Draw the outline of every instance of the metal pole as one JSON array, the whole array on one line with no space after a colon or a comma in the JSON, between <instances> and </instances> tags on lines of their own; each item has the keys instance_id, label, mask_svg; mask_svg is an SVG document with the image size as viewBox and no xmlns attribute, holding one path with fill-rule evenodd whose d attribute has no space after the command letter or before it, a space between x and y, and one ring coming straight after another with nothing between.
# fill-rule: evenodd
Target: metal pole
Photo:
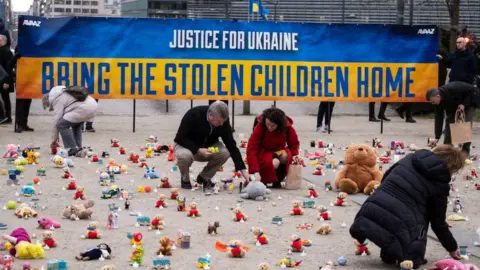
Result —
<instances>
[{"instance_id":1,"label":"metal pole","mask_svg":"<svg viewBox=\"0 0 480 270\"><path fill-rule=\"evenodd\" d=\"M167 98L166 103L166 111L168 114L169 110L169 101Z\"/></svg>"},{"instance_id":2,"label":"metal pole","mask_svg":"<svg viewBox=\"0 0 480 270\"><path fill-rule=\"evenodd\" d=\"M380 120L380 133L383 134L383 128L384 124L383 126L384 123L383 116Z\"/></svg>"},{"instance_id":3,"label":"metal pole","mask_svg":"<svg viewBox=\"0 0 480 270\"><path fill-rule=\"evenodd\" d=\"M234 122L235 116L235 100L232 100L232 131L235 132L235 120Z\"/></svg>"},{"instance_id":4,"label":"metal pole","mask_svg":"<svg viewBox=\"0 0 480 270\"><path fill-rule=\"evenodd\" d=\"M331 102L327 102L327 109L326 116L328 120L329 118L328 130L328 134L332 133L331 132L331 116L330 114ZM325 121L326 123L326 120Z\"/></svg>"},{"instance_id":5,"label":"metal pole","mask_svg":"<svg viewBox=\"0 0 480 270\"><path fill-rule=\"evenodd\" d=\"M342 0L342 24L346 23L345 22L345 12L346 4L346 0Z\"/></svg>"},{"instance_id":6,"label":"metal pole","mask_svg":"<svg viewBox=\"0 0 480 270\"><path fill-rule=\"evenodd\" d=\"M133 133L135 133L136 129L136 99L133 99Z\"/></svg>"},{"instance_id":7,"label":"metal pole","mask_svg":"<svg viewBox=\"0 0 480 270\"><path fill-rule=\"evenodd\" d=\"M191 108L193 108L193 101L192 99L190 104Z\"/></svg>"},{"instance_id":8,"label":"metal pole","mask_svg":"<svg viewBox=\"0 0 480 270\"><path fill-rule=\"evenodd\" d=\"M411 26L413 26L413 22L414 8L414 0L410 0L410 4L409 17L410 15L409 20L410 27Z\"/></svg>"}]
</instances>

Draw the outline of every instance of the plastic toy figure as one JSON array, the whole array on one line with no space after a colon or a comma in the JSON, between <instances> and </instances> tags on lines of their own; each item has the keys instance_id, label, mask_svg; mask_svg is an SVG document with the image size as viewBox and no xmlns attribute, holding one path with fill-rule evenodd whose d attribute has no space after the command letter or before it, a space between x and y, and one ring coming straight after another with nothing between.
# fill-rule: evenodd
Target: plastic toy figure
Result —
<instances>
[{"instance_id":1,"label":"plastic toy figure","mask_svg":"<svg viewBox=\"0 0 480 270\"><path fill-rule=\"evenodd\" d=\"M35 189L31 184L29 184L27 185L22 187L22 191L24 196L28 197L32 197L31 196L36 194Z\"/></svg>"},{"instance_id":2,"label":"plastic toy figure","mask_svg":"<svg viewBox=\"0 0 480 270\"><path fill-rule=\"evenodd\" d=\"M136 245L132 252L132 256L131 256L129 261L131 265L137 264L139 266L143 265L143 263L144 249L142 245Z\"/></svg>"}]
</instances>

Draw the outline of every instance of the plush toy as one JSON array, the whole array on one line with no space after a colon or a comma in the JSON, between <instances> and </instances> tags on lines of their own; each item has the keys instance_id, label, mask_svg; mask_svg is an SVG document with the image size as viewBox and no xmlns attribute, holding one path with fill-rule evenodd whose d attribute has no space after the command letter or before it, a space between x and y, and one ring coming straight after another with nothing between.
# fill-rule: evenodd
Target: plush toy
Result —
<instances>
[{"instance_id":1,"label":"plush toy","mask_svg":"<svg viewBox=\"0 0 480 270\"><path fill-rule=\"evenodd\" d=\"M453 269L462 270L478 270L480 269L476 266L472 264L464 264L460 261L452 259L445 259L438 261L435 263L435 267L428 269L431 270L455 270Z\"/></svg>"},{"instance_id":2,"label":"plush toy","mask_svg":"<svg viewBox=\"0 0 480 270\"><path fill-rule=\"evenodd\" d=\"M168 155L167 160L171 162L175 160L174 150L172 145L169 146L169 151Z\"/></svg>"},{"instance_id":3,"label":"plush toy","mask_svg":"<svg viewBox=\"0 0 480 270\"><path fill-rule=\"evenodd\" d=\"M255 228L252 228L252 232L255 236L255 243L259 243L260 245L264 245L268 244L268 239L267 237L261 228L256 227L257 228L253 227Z\"/></svg>"},{"instance_id":4,"label":"plush toy","mask_svg":"<svg viewBox=\"0 0 480 270\"><path fill-rule=\"evenodd\" d=\"M139 161L139 157L140 159L139 155L134 153L135 152L130 152L128 160L132 162L133 163L138 163Z\"/></svg>"},{"instance_id":5,"label":"plush toy","mask_svg":"<svg viewBox=\"0 0 480 270\"><path fill-rule=\"evenodd\" d=\"M144 178L151 179L158 179L159 177L158 173L155 171L155 167L150 168L147 166L145 166L146 169L146 173L144 174Z\"/></svg>"},{"instance_id":6,"label":"plush toy","mask_svg":"<svg viewBox=\"0 0 480 270\"><path fill-rule=\"evenodd\" d=\"M63 170L62 178L67 179L68 179L72 176L71 175L69 167L64 167Z\"/></svg>"},{"instance_id":7,"label":"plush toy","mask_svg":"<svg viewBox=\"0 0 480 270\"><path fill-rule=\"evenodd\" d=\"M53 228L56 229L61 227L61 224L49 218L44 217L40 217L38 221L38 229L49 229Z\"/></svg>"},{"instance_id":8,"label":"plush toy","mask_svg":"<svg viewBox=\"0 0 480 270\"><path fill-rule=\"evenodd\" d=\"M308 192L307 197L314 197L314 198L318 197L318 194L315 189L315 186L316 185L308 183L310 184L307 184Z\"/></svg>"},{"instance_id":9,"label":"plush toy","mask_svg":"<svg viewBox=\"0 0 480 270\"><path fill-rule=\"evenodd\" d=\"M90 219L93 212L94 201L90 200L88 202L79 204L72 204L65 207L62 214L62 218L73 220L84 219Z\"/></svg>"},{"instance_id":10,"label":"plush toy","mask_svg":"<svg viewBox=\"0 0 480 270\"><path fill-rule=\"evenodd\" d=\"M216 249L217 251L226 252L228 253L229 257L238 258L242 258L244 257L246 253L250 248L246 246L242 246L240 240L231 240L228 245L222 243L217 241L216 244Z\"/></svg>"},{"instance_id":11,"label":"plush toy","mask_svg":"<svg viewBox=\"0 0 480 270\"><path fill-rule=\"evenodd\" d=\"M291 248L291 252L303 252L304 250L303 242L302 241L300 237L296 235L292 235L290 238L290 241L292 241Z\"/></svg>"},{"instance_id":12,"label":"plush toy","mask_svg":"<svg viewBox=\"0 0 480 270\"><path fill-rule=\"evenodd\" d=\"M50 248L57 247L57 243L53 238L53 231L46 231L44 232L43 233L43 242L44 246Z\"/></svg>"},{"instance_id":13,"label":"plush toy","mask_svg":"<svg viewBox=\"0 0 480 270\"><path fill-rule=\"evenodd\" d=\"M75 167L74 166L73 160L69 158L63 157L57 154L57 155L51 157L51 161L55 164L57 168L71 167Z\"/></svg>"},{"instance_id":14,"label":"plush toy","mask_svg":"<svg viewBox=\"0 0 480 270\"><path fill-rule=\"evenodd\" d=\"M415 269L412 267L414 266L412 261L408 260L406 260L401 262L400 261L399 267L400 265L400 270L411 270ZM448 270L448 266L447 268L444 268ZM442 270L444 270L443 268Z\"/></svg>"},{"instance_id":15,"label":"plush toy","mask_svg":"<svg viewBox=\"0 0 480 270\"><path fill-rule=\"evenodd\" d=\"M106 265L101 268L101 270L114 270L116 269L115 265L111 264L107 265Z\"/></svg>"},{"instance_id":16,"label":"plush toy","mask_svg":"<svg viewBox=\"0 0 480 270\"><path fill-rule=\"evenodd\" d=\"M164 194L159 194L159 196L155 206L157 208L166 208L167 206L166 201L165 203L166 197Z\"/></svg>"},{"instance_id":17,"label":"plush toy","mask_svg":"<svg viewBox=\"0 0 480 270\"><path fill-rule=\"evenodd\" d=\"M14 262L14 257L13 257L10 255L6 254L0 257L0 266L2 270L13 270Z\"/></svg>"},{"instance_id":18,"label":"plush toy","mask_svg":"<svg viewBox=\"0 0 480 270\"><path fill-rule=\"evenodd\" d=\"M330 181L328 180L326 180L324 184L325 188L326 191L330 191L332 190L332 186Z\"/></svg>"},{"instance_id":19,"label":"plush toy","mask_svg":"<svg viewBox=\"0 0 480 270\"><path fill-rule=\"evenodd\" d=\"M234 214L233 220L237 222L246 221L248 217L245 215L244 214L241 208L239 207L235 207L233 211L235 215Z\"/></svg>"},{"instance_id":20,"label":"plush toy","mask_svg":"<svg viewBox=\"0 0 480 270\"><path fill-rule=\"evenodd\" d=\"M347 195L348 197L347 193L343 192L340 192L337 197L337 199L334 203L335 206L344 206L346 201Z\"/></svg>"},{"instance_id":21,"label":"plush toy","mask_svg":"<svg viewBox=\"0 0 480 270\"><path fill-rule=\"evenodd\" d=\"M119 141L117 139L113 138L111 140L111 147L115 147L115 148L119 147Z\"/></svg>"},{"instance_id":22,"label":"plush toy","mask_svg":"<svg viewBox=\"0 0 480 270\"><path fill-rule=\"evenodd\" d=\"M107 186L111 183L110 178L110 177L109 173L105 172L101 172L99 179L99 184L102 186Z\"/></svg>"},{"instance_id":23,"label":"plush toy","mask_svg":"<svg viewBox=\"0 0 480 270\"><path fill-rule=\"evenodd\" d=\"M251 179L251 180L247 186L243 189L241 194L240 195L241 198L246 199L250 199L258 201L264 201L267 196L267 195L271 193L271 190L266 187L262 182Z\"/></svg>"},{"instance_id":24,"label":"plush toy","mask_svg":"<svg viewBox=\"0 0 480 270\"><path fill-rule=\"evenodd\" d=\"M397 148L404 149L404 143L400 141L391 141L391 150L396 150Z\"/></svg>"},{"instance_id":25,"label":"plush toy","mask_svg":"<svg viewBox=\"0 0 480 270\"><path fill-rule=\"evenodd\" d=\"M25 197L30 197L36 194L36 190L35 189L32 185L31 183L22 187L22 192Z\"/></svg>"},{"instance_id":26,"label":"plush toy","mask_svg":"<svg viewBox=\"0 0 480 270\"><path fill-rule=\"evenodd\" d=\"M82 187L77 187L76 192L74 195L73 199L75 200L79 199L81 200L85 200L85 197L83 193L84 192L84 188Z\"/></svg>"},{"instance_id":27,"label":"plush toy","mask_svg":"<svg viewBox=\"0 0 480 270\"><path fill-rule=\"evenodd\" d=\"M332 226L330 224L324 223L322 224L321 225L317 231L317 234L325 235L329 234L332 230Z\"/></svg>"},{"instance_id":28,"label":"plush toy","mask_svg":"<svg viewBox=\"0 0 480 270\"><path fill-rule=\"evenodd\" d=\"M246 148L247 146L248 141L244 139L243 138L240 142L240 147L242 148Z\"/></svg>"},{"instance_id":29,"label":"plush toy","mask_svg":"<svg viewBox=\"0 0 480 270\"><path fill-rule=\"evenodd\" d=\"M38 152L28 151L27 154L27 163L30 164L39 164L40 153Z\"/></svg>"},{"instance_id":30,"label":"plush toy","mask_svg":"<svg viewBox=\"0 0 480 270\"><path fill-rule=\"evenodd\" d=\"M76 190L77 188L75 179L72 177L70 177L69 182L67 186L67 190Z\"/></svg>"},{"instance_id":31,"label":"plush toy","mask_svg":"<svg viewBox=\"0 0 480 270\"><path fill-rule=\"evenodd\" d=\"M317 207L317 209L319 213L318 219L321 220L329 220L331 219L330 212L324 205L321 205Z\"/></svg>"},{"instance_id":32,"label":"plush toy","mask_svg":"<svg viewBox=\"0 0 480 270\"><path fill-rule=\"evenodd\" d=\"M383 144L382 146L381 141L379 138L376 137L372 139L372 147L375 148L383 148Z\"/></svg>"},{"instance_id":33,"label":"plush toy","mask_svg":"<svg viewBox=\"0 0 480 270\"><path fill-rule=\"evenodd\" d=\"M177 211L183 212L186 211L186 197L182 196L177 196Z\"/></svg>"},{"instance_id":34,"label":"plush toy","mask_svg":"<svg viewBox=\"0 0 480 270\"><path fill-rule=\"evenodd\" d=\"M282 268L295 268L300 265L302 261L296 261L291 257L287 257L278 261L277 265L281 267Z\"/></svg>"},{"instance_id":35,"label":"plush toy","mask_svg":"<svg viewBox=\"0 0 480 270\"><path fill-rule=\"evenodd\" d=\"M19 156L18 153L18 146L17 146L13 144L8 144L6 147L6 151L3 156L3 158L17 158Z\"/></svg>"},{"instance_id":36,"label":"plush toy","mask_svg":"<svg viewBox=\"0 0 480 270\"><path fill-rule=\"evenodd\" d=\"M119 154L121 155L125 155L126 153L126 149L124 147L120 147L119 150Z\"/></svg>"},{"instance_id":37,"label":"plush toy","mask_svg":"<svg viewBox=\"0 0 480 270\"><path fill-rule=\"evenodd\" d=\"M82 252L77 256L75 258L82 261L97 260L101 258L105 259L109 259L111 258L112 250L107 244L103 243L98 245L94 248L87 249L86 251Z\"/></svg>"},{"instance_id":38,"label":"plush toy","mask_svg":"<svg viewBox=\"0 0 480 270\"><path fill-rule=\"evenodd\" d=\"M172 188L171 191L170 199L173 200L177 200L177 198L179 195L179 189L177 188Z\"/></svg>"},{"instance_id":39,"label":"plush toy","mask_svg":"<svg viewBox=\"0 0 480 270\"><path fill-rule=\"evenodd\" d=\"M38 214L35 210L30 207L27 203L22 203L15 211L15 215L19 218L23 218L27 219L31 217L36 217Z\"/></svg>"},{"instance_id":40,"label":"plush toy","mask_svg":"<svg viewBox=\"0 0 480 270\"><path fill-rule=\"evenodd\" d=\"M358 255L367 254L365 255L370 255L370 252L368 248L368 242L360 243L356 240L354 242L356 246L356 249L355 254Z\"/></svg>"},{"instance_id":41,"label":"plush toy","mask_svg":"<svg viewBox=\"0 0 480 270\"><path fill-rule=\"evenodd\" d=\"M323 170L323 165L321 164L317 164L315 165L315 169L316 170L312 171L312 175L316 175L319 176L324 175Z\"/></svg>"},{"instance_id":42,"label":"plush toy","mask_svg":"<svg viewBox=\"0 0 480 270\"><path fill-rule=\"evenodd\" d=\"M368 195L370 194L375 184L380 184L383 174L376 166L377 152L366 144L358 144L356 145L349 146L344 156L344 165L341 171L337 174L334 185L338 189L349 194L354 194L360 191Z\"/></svg>"},{"instance_id":43,"label":"plush toy","mask_svg":"<svg viewBox=\"0 0 480 270\"><path fill-rule=\"evenodd\" d=\"M152 158L153 154L153 148L151 147L147 147L145 154L145 157L148 158Z\"/></svg>"},{"instance_id":44,"label":"plush toy","mask_svg":"<svg viewBox=\"0 0 480 270\"><path fill-rule=\"evenodd\" d=\"M301 202L297 200L294 200L292 203L292 209L290 214L293 215L303 215L303 211L301 207Z\"/></svg>"},{"instance_id":45,"label":"plush toy","mask_svg":"<svg viewBox=\"0 0 480 270\"><path fill-rule=\"evenodd\" d=\"M200 215L200 214L197 208L197 204L196 202L193 202L189 203L189 205L190 208L187 214L187 216L192 217L199 217Z\"/></svg>"},{"instance_id":46,"label":"plush toy","mask_svg":"<svg viewBox=\"0 0 480 270\"><path fill-rule=\"evenodd\" d=\"M87 230L87 232L82 237L82 238L87 239L100 239L101 237L101 236L97 228L97 224L96 222L92 222L88 225Z\"/></svg>"},{"instance_id":47,"label":"plush toy","mask_svg":"<svg viewBox=\"0 0 480 270\"><path fill-rule=\"evenodd\" d=\"M91 163L92 162L98 162L99 160L98 154L94 152L95 153L92 153Z\"/></svg>"},{"instance_id":48,"label":"plush toy","mask_svg":"<svg viewBox=\"0 0 480 270\"><path fill-rule=\"evenodd\" d=\"M208 223L208 227L207 232L209 235L216 235L217 233L217 228L220 227L219 222L220 221L216 221L212 223Z\"/></svg>"},{"instance_id":49,"label":"plush toy","mask_svg":"<svg viewBox=\"0 0 480 270\"><path fill-rule=\"evenodd\" d=\"M160 184L157 186L160 188L169 188L171 187L169 182L169 178L166 176L162 178L161 179Z\"/></svg>"},{"instance_id":50,"label":"plush toy","mask_svg":"<svg viewBox=\"0 0 480 270\"><path fill-rule=\"evenodd\" d=\"M138 232L134 232L136 233L128 233L126 237L130 239L130 244L133 245L142 245L142 241L143 237L142 233Z\"/></svg>"},{"instance_id":51,"label":"plush toy","mask_svg":"<svg viewBox=\"0 0 480 270\"><path fill-rule=\"evenodd\" d=\"M160 246L156 253L157 255L170 256L172 255L172 249L171 240L167 237L162 237L159 242L160 244Z\"/></svg>"},{"instance_id":52,"label":"plush toy","mask_svg":"<svg viewBox=\"0 0 480 270\"><path fill-rule=\"evenodd\" d=\"M164 217L160 215L157 215L152 219L151 224L149 227L149 231L154 230L152 229L159 230L163 230L165 225Z\"/></svg>"}]
</instances>

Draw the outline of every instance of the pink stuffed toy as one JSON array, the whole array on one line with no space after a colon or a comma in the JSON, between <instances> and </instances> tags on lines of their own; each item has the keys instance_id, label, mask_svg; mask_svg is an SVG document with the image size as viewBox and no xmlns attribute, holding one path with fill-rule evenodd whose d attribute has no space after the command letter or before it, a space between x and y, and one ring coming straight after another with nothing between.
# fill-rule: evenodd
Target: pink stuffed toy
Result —
<instances>
[{"instance_id":1,"label":"pink stuffed toy","mask_svg":"<svg viewBox=\"0 0 480 270\"><path fill-rule=\"evenodd\" d=\"M17 158L18 156L18 147L16 145L12 144L8 144L6 147L7 150L6 151L3 157L4 158Z\"/></svg>"},{"instance_id":2,"label":"pink stuffed toy","mask_svg":"<svg viewBox=\"0 0 480 270\"><path fill-rule=\"evenodd\" d=\"M451 259L444 259L435 263L435 267L434 268L430 268L430 270L451 270L455 269L460 270L478 270L480 269L476 266L472 264L464 264L461 262L457 260Z\"/></svg>"},{"instance_id":3,"label":"pink stuffed toy","mask_svg":"<svg viewBox=\"0 0 480 270\"><path fill-rule=\"evenodd\" d=\"M57 222L45 217L40 217L38 221L39 226L37 227L40 229L51 229L52 227L55 228L60 228L61 226L61 224Z\"/></svg>"}]
</instances>

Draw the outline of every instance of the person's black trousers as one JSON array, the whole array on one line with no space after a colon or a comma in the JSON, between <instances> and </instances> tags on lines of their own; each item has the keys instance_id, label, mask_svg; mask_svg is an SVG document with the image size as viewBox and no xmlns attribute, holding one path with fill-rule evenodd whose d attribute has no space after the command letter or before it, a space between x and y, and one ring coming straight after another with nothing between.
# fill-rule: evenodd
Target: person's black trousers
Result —
<instances>
[{"instance_id":1,"label":"person's black trousers","mask_svg":"<svg viewBox=\"0 0 480 270\"><path fill-rule=\"evenodd\" d=\"M32 99L16 99L15 118L15 129L19 128L23 129L27 126L29 113L32 101Z\"/></svg>"},{"instance_id":2,"label":"person's black trousers","mask_svg":"<svg viewBox=\"0 0 480 270\"><path fill-rule=\"evenodd\" d=\"M398 112L403 114L404 112L405 114L406 119L410 119L412 118L411 105L410 103L402 103L397 109Z\"/></svg>"},{"instance_id":3,"label":"person's black trousers","mask_svg":"<svg viewBox=\"0 0 480 270\"><path fill-rule=\"evenodd\" d=\"M209 100L209 105L210 105L216 101L218 100ZM228 105L229 103L229 101L227 100L220 100L222 101Z\"/></svg>"},{"instance_id":4,"label":"person's black trousers","mask_svg":"<svg viewBox=\"0 0 480 270\"><path fill-rule=\"evenodd\" d=\"M385 113L388 103L384 102L382 102L380 106L380 109L378 114L378 118L385 116ZM375 118L375 102L369 102L369 118Z\"/></svg>"},{"instance_id":5,"label":"person's black trousers","mask_svg":"<svg viewBox=\"0 0 480 270\"><path fill-rule=\"evenodd\" d=\"M325 116L325 125L330 126L331 119L335 102L321 102L319 106L317 117L317 128L321 127L323 123L323 119Z\"/></svg>"},{"instance_id":6,"label":"person's black trousers","mask_svg":"<svg viewBox=\"0 0 480 270\"><path fill-rule=\"evenodd\" d=\"M7 91L9 90L1 90L1 97L3 101L4 105L4 110L1 110L0 115L1 115L1 119L8 118L8 119L10 122L12 118L11 115L12 111L11 106L10 96L10 92Z\"/></svg>"}]
</instances>

